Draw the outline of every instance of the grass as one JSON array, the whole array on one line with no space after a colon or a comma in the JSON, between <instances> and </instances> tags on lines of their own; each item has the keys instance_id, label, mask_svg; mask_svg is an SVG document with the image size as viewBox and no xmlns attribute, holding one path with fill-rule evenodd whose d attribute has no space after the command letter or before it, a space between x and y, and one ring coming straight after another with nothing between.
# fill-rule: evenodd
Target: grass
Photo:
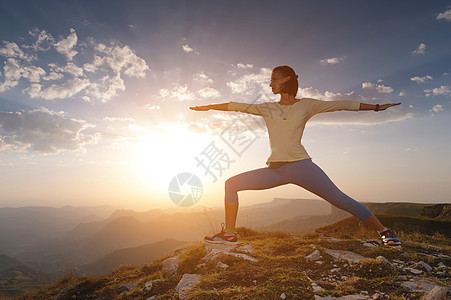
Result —
<instances>
[{"instance_id":1,"label":"grass","mask_svg":"<svg viewBox=\"0 0 451 300\"><path fill-rule=\"evenodd\" d=\"M400 227L399 236L404 243L402 250L383 246L370 248L362 245L358 239L377 238L377 233L368 230L353 219L346 219L332 226L327 226L314 233L296 236L281 232L259 232L246 228L238 228L243 245L251 245L255 251L249 255L259 260L257 263L224 254L218 259L229 266L225 269L217 265L217 261L209 262L198 268L207 252L202 243L193 243L188 247L177 252L180 261L178 274L172 277L163 276L162 263L168 256L155 260L144 266L121 266L108 275L102 276L75 276L70 274L58 281L16 298L17 299L53 299L62 289L67 288L67 294L61 299L70 299L74 295L79 299L143 299L158 294L157 299L179 299L174 289L184 273L201 274L201 281L191 292L189 299L279 299L284 293L287 299L313 299L314 295L309 278L325 289L320 295L343 296L367 291L371 295L376 292L382 292L394 299L419 299L421 295L411 293L399 284L398 276L402 275L398 270L375 259L366 259L357 264L350 265L345 261L337 261L323 251L323 248L352 251L368 258L383 256L388 259L399 259L402 252L409 253L409 261L416 262L422 260L434 266L441 262L451 266L451 259L430 257L427 253L450 253L448 234L438 233L427 235L427 230L420 232L411 231L413 227ZM321 266L304 258L314 251L312 245L322 253ZM122 284L127 284L137 282L137 287L129 291L118 287ZM333 242L322 239L323 235L343 239L341 242ZM152 279L153 284L152 289L148 292L143 285ZM429 230L438 224L426 223ZM415 224L425 224L423 219L418 219ZM396 220L398 226L407 220ZM448 280L442 280L442 284L449 284ZM338 271L331 272L332 268Z\"/></svg>"}]
</instances>

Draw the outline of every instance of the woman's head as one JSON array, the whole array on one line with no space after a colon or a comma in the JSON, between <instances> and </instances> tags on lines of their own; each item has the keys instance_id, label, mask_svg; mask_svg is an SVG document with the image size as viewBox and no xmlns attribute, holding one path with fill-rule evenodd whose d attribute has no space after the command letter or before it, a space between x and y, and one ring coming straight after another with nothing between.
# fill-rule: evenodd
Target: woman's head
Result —
<instances>
[{"instance_id":1,"label":"woman's head","mask_svg":"<svg viewBox=\"0 0 451 300\"><path fill-rule=\"evenodd\" d=\"M293 96L296 96L298 89L298 77L292 68L288 66L279 66L274 68L272 72L271 81L270 85L275 93L287 93Z\"/></svg>"}]
</instances>

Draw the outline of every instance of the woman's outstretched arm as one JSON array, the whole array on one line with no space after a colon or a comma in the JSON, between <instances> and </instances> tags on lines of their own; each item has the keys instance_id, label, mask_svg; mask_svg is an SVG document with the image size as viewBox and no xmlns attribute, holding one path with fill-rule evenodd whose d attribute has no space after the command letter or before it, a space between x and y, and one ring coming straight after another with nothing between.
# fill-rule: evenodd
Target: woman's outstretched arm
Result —
<instances>
[{"instance_id":1,"label":"woman's outstretched arm","mask_svg":"<svg viewBox=\"0 0 451 300\"><path fill-rule=\"evenodd\" d=\"M360 107L359 110L368 110L381 111L385 110L390 107L402 104L400 103L392 103L379 105L379 104L374 105L372 104L360 103Z\"/></svg>"},{"instance_id":2,"label":"woman's outstretched arm","mask_svg":"<svg viewBox=\"0 0 451 300\"><path fill-rule=\"evenodd\" d=\"M211 109L215 110L228 111L228 107L229 103L223 103L219 104L216 104L200 106L190 107L190 109L197 111L207 111Z\"/></svg>"}]
</instances>

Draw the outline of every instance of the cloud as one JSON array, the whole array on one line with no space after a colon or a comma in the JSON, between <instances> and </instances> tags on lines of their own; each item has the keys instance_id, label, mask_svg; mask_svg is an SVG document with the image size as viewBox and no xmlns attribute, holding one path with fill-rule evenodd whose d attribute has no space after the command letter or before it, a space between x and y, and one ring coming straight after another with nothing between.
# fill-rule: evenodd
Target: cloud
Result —
<instances>
[{"instance_id":1,"label":"cloud","mask_svg":"<svg viewBox=\"0 0 451 300\"><path fill-rule=\"evenodd\" d=\"M115 73L120 73L123 71L125 75L130 76L128 77L144 78L146 72L149 68L146 63L145 60L139 57L127 46L112 45L111 47L106 46L102 44L98 44L95 49L101 53L106 54L106 56L102 57L96 56L92 65L99 66L105 63L107 63Z\"/></svg>"},{"instance_id":2,"label":"cloud","mask_svg":"<svg viewBox=\"0 0 451 300\"><path fill-rule=\"evenodd\" d=\"M34 56L26 54L19 47L16 43L5 41L3 41L3 43L4 47L0 48L0 55L8 58L12 58L21 59L26 61L30 61L35 58Z\"/></svg>"},{"instance_id":3,"label":"cloud","mask_svg":"<svg viewBox=\"0 0 451 300\"><path fill-rule=\"evenodd\" d=\"M86 97L83 99L88 102L91 102L91 97L95 99L105 103L113 97L118 95L118 91L124 91L126 88L123 80L119 73L114 76L106 75L98 81L90 84L86 91Z\"/></svg>"},{"instance_id":4,"label":"cloud","mask_svg":"<svg viewBox=\"0 0 451 300\"><path fill-rule=\"evenodd\" d=\"M196 98L195 94L190 91L186 85L182 86L177 86L172 89L173 90L161 89L159 91L160 97L161 97L166 100L166 99L170 98L174 100L181 101L189 101L196 100Z\"/></svg>"},{"instance_id":5,"label":"cloud","mask_svg":"<svg viewBox=\"0 0 451 300\"><path fill-rule=\"evenodd\" d=\"M436 96L439 95L447 95L451 93L451 91L450 87L446 86L442 86L439 88L435 88L431 90L429 89L424 90L425 93L427 97L431 96L432 95Z\"/></svg>"},{"instance_id":6,"label":"cloud","mask_svg":"<svg viewBox=\"0 0 451 300\"><path fill-rule=\"evenodd\" d=\"M147 104L143 106L145 107L144 108L147 110L160 110L161 108L161 107L157 105L153 105Z\"/></svg>"},{"instance_id":7,"label":"cloud","mask_svg":"<svg viewBox=\"0 0 451 300\"><path fill-rule=\"evenodd\" d=\"M71 29L69 35L58 42L49 34L45 30L41 31L35 29L29 33L36 41L30 45L23 45L22 50L17 44L10 42L3 42L3 47L0 48L0 55L6 58L3 67L4 82L0 82L0 94L19 85L21 79L26 79L28 85L23 88L22 92L32 98L55 99L65 99L77 95L86 101L97 101L105 102L118 95L118 91L125 91L124 77L144 78L149 68L145 60L135 54L129 46L119 45L118 42L111 41L109 46L97 42L92 38L88 38L88 43L79 42L75 30ZM53 49L65 55L69 61L76 55L82 43L84 48L91 47L90 51L83 51L82 54L89 53L92 57L80 56L78 61L85 61L83 65L72 62L68 62L64 65L49 60L50 56L39 59L39 65L32 62L37 58L38 51L46 51Z\"/></svg>"},{"instance_id":8,"label":"cloud","mask_svg":"<svg viewBox=\"0 0 451 300\"><path fill-rule=\"evenodd\" d=\"M201 72L193 75L193 80L197 82L198 82L203 85L207 85L213 83L213 80L208 77L207 75L202 72Z\"/></svg>"},{"instance_id":9,"label":"cloud","mask_svg":"<svg viewBox=\"0 0 451 300\"><path fill-rule=\"evenodd\" d=\"M203 98L216 98L221 96L220 93L218 93L220 92L213 88L207 87L198 91L198 94Z\"/></svg>"},{"instance_id":10,"label":"cloud","mask_svg":"<svg viewBox=\"0 0 451 300\"><path fill-rule=\"evenodd\" d=\"M312 87L302 89L301 87L298 91L302 98L311 98L315 99L328 101L343 100L362 101L362 96L359 95L353 91L352 91L348 93L335 93L327 91L324 94L320 91L319 90Z\"/></svg>"},{"instance_id":11,"label":"cloud","mask_svg":"<svg viewBox=\"0 0 451 300\"><path fill-rule=\"evenodd\" d=\"M229 82L227 82L227 86L231 88L233 94L239 93L237 94L251 95L257 91L259 92L268 93L272 91L269 87L269 83L272 70L267 68L261 68L259 73L254 73L242 75L241 77L236 80Z\"/></svg>"},{"instance_id":12,"label":"cloud","mask_svg":"<svg viewBox=\"0 0 451 300\"><path fill-rule=\"evenodd\" d=\"M194 51L194 49L189 46L190 45L186 44L182 46L183 51L189 53Z\"/></svg>"},{"instance_id":13,"label":"cloud","mask_svg":"<svg viewBox=\"0 0 451 300\"><path fill-rule=\"evenodd\" d=\"M98 136L94 135L87 135L83 133L84 130L94 126L83 120L72 119L65 116L64 112L55 112L43 108L20 112L0 112L0 127L5 134L1 136L0 150L5 151L19 151L25 149L30 149L37 152L45 154L55 154L64 151L77 151L81 149L83 145L90 144L96 142Z\"/></svg>"},{"instance_id":14,"label":"cloud","mask_svg":"<svg viewBox=\"0 0 451 300\"><path fill-rule=\"evenodd\" d=\"M335 57L331 58L327 58L320 60L320 63L323 65L332 65L337 64L342 61L344 61L344 57Z\"/></svg>"},{"instance_id":15,"label":"cloud","mask_svg":"<svg viewBox=\"0 0 451 300\"><path fill-rule=\"evenodd\" d=\"M431 112L438 112L443 111L443 109L442 105L438 104L434 106L430 111Z\"/></svg>"},{"instance_id":16,"label":"cloud","mask_svg":"<svg viewBox=\"0 0 451 300\"><path fill-rule=\"evenodd\" d=\"M22 46L27 49L32 48L30 49L34 49L35 52L40 51L46 51L50 49L55 43L55 40L50 33L49 35L46 30L42 30L42 31L36 28L29 32L29 34L37 39L36 40L31 46L26 45ZM46 47L42 46L46 44Z\"/></svg>"},{"instance_id":17,"label":"cloud","mask_svg":"<svg viewBox=\"0 0 451 300\"><path fill-rule=\"evenodd\" d=\"M64 99L69 98L79 93L90 85L90 83L88 79L73 78L60 85L54 84L47 88L43 89L41 84L32 84L23 91L26 93L32 98L42 98L46 100L60 99Z\"/></svg>"},{"instance_id":18,"label":"cloud","mask_svg":"<svg viewBox=\"0 0 451 300\"><path fill-rule=\"evenodd\" d=\"M416 50L411 51L412 55L416 55L423 54L426 52L426 45L423 43L421 43Z\"/></svg>"},{"instance_id":19,"label":"cloud","mask_svg":"<svg viewBox=\"0 0 451 300\"><path fill-rule=\"evenodd\" d=\"M78 40L78 38L74 29L72 28L71 27L70 32L70 33L67 38L63 39L58 42L54 44L55 49L60 53L66 55L67 59L70 60L78 53L77 51L73 49L76 45Z\"/></svg>"},{"instance_id":20,"label":"cloud","mask_svg":"<svg viewBox=\"0 0 451 300\"><path fill-rule=\"evenodd\" d=\"M429 75L425 75L427 76L423 76L421 77L417 76L410 78L410 80L415 82L418 83L423 83L427 81L427 80L431 80L434 78Z\"/></svg>"},{"instance_id":21,"label":"cloud","mask_svg":"<svg viewBox=\"0 0 451 300\"><path fill-rule=\"evenodd\" d=\"M438 20L442 20L451 22L451 9L449 9L444 12L437 14L436 19Z\"/></svg>"},{"instance_id":22,"label":"cloud","mask_svg":"<svg viewBox=\"0 0 451 300\"><path fill-rule=\"evenodd\" d=\"M247 64L239 63L235 66L239 69L248 69L253 68L253 64Z\"/></svg>"},{"instance_id":23,"label":"cloud","mask_svg":"<svg viewBox=\"0 0 451 300\"><path fill-rule=\"evenodd\" d=\"M393 88L384 85L376 84L368 82L364 82L363 84L362 82L362 89L367 90L372 90L376 91L381 94L390 94L393 92Z\"/></svg>"},{"instance_id":24,"label":"cloud","mask_svg":"<svg viewBox=\"0 0 451 300\"><path fill-rule=\"evenodd\" d=\"M406 95L406 92L404 91L400 91L398 95L400 97L402 97Z\"/></svg>"}]
</instances>

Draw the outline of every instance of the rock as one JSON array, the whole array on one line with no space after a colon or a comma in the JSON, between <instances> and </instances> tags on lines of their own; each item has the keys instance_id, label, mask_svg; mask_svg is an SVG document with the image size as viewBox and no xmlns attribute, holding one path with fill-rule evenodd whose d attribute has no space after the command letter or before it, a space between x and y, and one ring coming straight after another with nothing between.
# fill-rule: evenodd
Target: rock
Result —
<instances>
[{"instance_id":1,"label":"rock","mask_svg":"<svg viewBox=\"0 0 451 300\"><path fill-rule=\"evenodd\" d=\"M354 253L350 251L340 250L333 250L325 248L324 247L324 251L328 254L334 257L335 259L344 260L348 261L350 264L357 263L366 258L358 254Z\"/></svg>"},{"instance_id":2,"label":"rock","mask_svg":"<svg viewBox=\"0 0 451 300\"><path fill-rule=\"evenodd\" d=\"M370 243L366 242L362 244L363 246L368 247L377 247L377 245Z\"/></svg>"},{"instance_id":3,"label":"rock","mask_svg":"<svg viewBox=\"0 0 451 300\"><path fill-rule=\"evenodd\" d=\"M374 293L376 294L373 294L371 298L372 300L376 300L380 299L381 295L378 293Z\"/></svg>"},{"instance_id":4,"label":"rock","mask_svg":"<svg viewBox=\"0 0 451 300\"><path fill-rule=\"evenodd\" d=\"M409 271L413 274L418 275L422 273L423 273L423 271L413 268L407 268L405 269Z\"/></svg>"},{"instance_id":5,"label":"rock","mask_svg":"<svg viewBox=\"0 0 451 300\"><path fill-rule=\"evenodd\" d=\"M167 259L163 261L163 268L162 266L164 276L172 276L176 274L177 274L179 260L178 256L176 256Z\"/></svg>"},{"instance_id":6,"label":"rock","mask_svg":"<svg viewBox=\"0 0 451 300\"><path fill-rule=\"evenodd\" d=\"M63 299L66 295L69 289L69 287L64 287L66 288L63 288L60 292L54 299L55 300Z\"/></svg>"},{"instance_id":7,"label":"rock","mask_svg":"<svg viewBox=\"0 0 451 300\"><path fill-rule=\"evenodd\" d=\"M155 300L156 299L156 295L146 298L146 300Z\"/></svg>"},{"instance_id":8,"label":"rock","mask_svg":"<svg viewBox=\"0 0 451 300\"><path fill-rule=\"evenodd\" d=\"M137 287L136 286L140 283L139 282L135 282L135 283L126 284L122 284L117 287L120 289L124 289L128 290L128 291L133 289Z\"/></svg>"},{"instance_id":9,"label":"rock","mask_svg":"<svg viewBox=\"0 0 451 300\"><path fill-rule=\"evenodd\" d=\"M410 256L410 254L406 252L402 252L404 253L400 254L400 257L404 259L408 259Z\"/></svg>"},{"instance_id":10,"label":"rock","mask_svg":"<svg viewBox=\"0 0 451 300\"><path fill-rule=\"evenodd\" d=\"M229 267L228 265L223 263L219 261L217 264L218 267L225 269Z\"/></svg>"},{"instance_id":11,"label":"rock","mask_svg":"<svg viewBox=\"0 0 451 300\"><path fill-rule=\"evenodd\" d=\"M206 262L214 261L214 260L218 259L221 254L223 254L237 257L245 259L254 262L258 262L258 260L245 254L240 253L230 252L232 250L237 246L222 245L218 244L206 244L205 250L206 249L207 250L207 254L206 255L202 260Z\"/></svg>"},{"instance_id":12,"label":"rock","mask_svg":"<svg viewBox=\"0 0 451 300\"><path fill-rule=\"evenodd\" d=\"M321 265L324 263L321 261L315 261L316 264Z\"/></svg>"},{"instance_id":13,"label":"rock","mask_svg":"<svg viewBox=\"0 0 451 300\"><path fill-rule=\"evenodd\" d=\"M176 291L179 295L179 299L186 299L189 293L195 285L196 285L200 282L201 276L197 274L191 274L185 273L187 274L184 274L179 282L176 287Z\"/></svg>"},{"instance_id":14,"label":"rock","mask_svg":"<svg viewBox=\"0 0 451 300\"><path fill-rule=\"evenodd\" d=\"M361 300L372 299L369 296L360 294L354 294L356 295L351 295L343 296L336 299L343 300Z\"/></svg>"},{"instance_id":15,"label":"rock","mask_svg":"<svg viewBox=\"0 0 451 300\"><path fill-rule=\"evenodd\" d=\"M145 284L145 289L146 291L150 291L151 290L153 285L153 281L147 281Z\"/></svg>"},{"instance_id":16,"label":"rock","mask_svg":"<svg viewBox=\"0 0 451 300\"><path fill-rule=\"evenodd\" d=\"M195 267L197 268L201 268L207 265L204 263L200 263L202 264L199 264Z\"/></svg>"},{"instance_id":17,"label":"rock","mask_svg":"<svg viewBox=\"0 0 451 300\"><path fill-rule=\"evenodd\" d=\"M340 268L335 268L333 269L330 270L331 273L340 271Z\"/></svg>"},{"instance_id":18,"label":"rock","mask_svg":"<svg viewBox=\"0 0 451 300\"><path fill-rule=\"evenodd\" d=\"M447 267L443 262L439 262L438 267L441 268L447 268Z\"/></svg>"},{"instance_id":19,"label":"rock","mask_svg":"<svg viewBox=\"0 0 451 300\"><path fill-rule=\"evenodd\" d=\"M333 243L338 243L342 241L343 240L331 237L327 237L323 239L325 240L325 241Z\"/></svg>"},{"instance_id":20,"label":"rock","mask_svg":"<svg viewBox=\"0 0 451 300\"><path fill-rule=\"evenodd\" d=\"M427 271L427 272L431 272L432 271L432 267L428 264L423 261L421 261L417 263L416 266L421 268Z\"/></svg>"},{"instance_id":21,"label":"rock","mask_svg":"<svg viewBox=\"0 0 451 300\"><path fill-rule=\"evenodd\" d=\"M378 256L377 258L376 256L376 261L384 265L390 265L390 263L386 258L382 256Z\"/></svg>"},{"instance_id":22,"label":"rock","mask_svg":"<svg viewBox=\"0 0 451 300\"><path fill-rule=\"evenodd\" d=\"M254 251L253 247L250 245L246 245L239 247L235 250L247 253L253 253Z\"/></svg>"},{"instance_id":23,"label":"rock","mask_svg":"<svg viewBox=\"0 0 451 300\"><path fill-rule=\"evenodd\" d=\"M333 300L337 299L336 297L328 296L323 296L325 297L316 295L314 297L315 300Z\"/></svg>"},{"instance_id":24,"label":"rock","mask_svg":"<svg viewBox=\"0 0 451 300\"><path fill-rule=\"evenodd\" d=\"M412 280L414 281L407 281L401 282L401 285L408 288L413 292L417 292L422 293L428 292L433 289L433 288L437 284L429 280L419 277L414 277Z\"/></svg>"},{"instance_id":25,"label":"rock","mask_svg":"<svg viewBox=\"0 0 451 300\"><path fill-rule=\"evenodd\" d=\"M286 297L285 293L282 293L280 296L281 299L286 299Z\"/></svg>"},{"instance_id":26,"label":"rock","mask_svg":"<svg viewBox=\"0 0 451 300\"><path fill-rule=\"evenodd\" d=\"M348 276L343 275L343 277L342 275L340 279L343 281L347 281L348 280Z\"/></svg>"},{"instance_id":27,"label":"rock","mask_svg":"<svg viewBox=\"0 0 451 300\"><path fill-rule=\"evenodd\" d=\"M436 285L436 286L429 291L424 297L423 300L447 300L451 298L451 290L449 287L441 286Z\"/></svg>"},{"instance_id":28,"label":"rock","mask_svg":"<svg viewBox=\"0 0 451 300\"><path fill-rule=\"evenodd\" d=\"M319 250L314 250L311 254L305 257L306 260L311 261L316 261L320 259L321 258L321 254L320 254Z\"/></svg>"}]
</instances>

